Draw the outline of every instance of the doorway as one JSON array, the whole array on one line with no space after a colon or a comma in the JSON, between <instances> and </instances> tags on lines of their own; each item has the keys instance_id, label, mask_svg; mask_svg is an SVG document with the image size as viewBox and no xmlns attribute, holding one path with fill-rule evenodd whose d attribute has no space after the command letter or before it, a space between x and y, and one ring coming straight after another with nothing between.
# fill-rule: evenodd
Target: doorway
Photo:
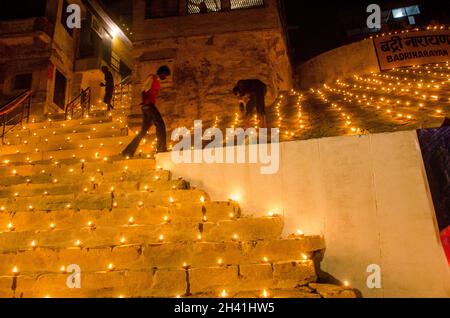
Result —
<instances>
[{"instance_id":1,"label":"doorway","mask_svg":"<svg viewBox=\"0 0 450 318\"><path fill-rule=\"evenodd\" d=\"M56 71L55 78L54 93L53 100L56 105L63 110L65 109L66 93L67 80L63 74L57 70Z\"/></svg>"}]
</instances>

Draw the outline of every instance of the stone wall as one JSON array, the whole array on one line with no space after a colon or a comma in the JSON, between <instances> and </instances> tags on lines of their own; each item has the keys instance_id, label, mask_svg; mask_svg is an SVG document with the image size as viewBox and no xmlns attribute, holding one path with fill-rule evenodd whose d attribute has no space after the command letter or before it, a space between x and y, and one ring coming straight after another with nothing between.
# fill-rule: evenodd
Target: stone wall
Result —
<instances>
[{"instance_id":1,"label":"stone wall","mask_svg":"<svg viewBox=\"0 0 450 318\"><path fill-rule=\"evenodd\" d=\"M75 29L72 36L66 31L61 23L61 18L63 2L59 0L54 0L47 3L47 16L9 22L3 22L9 28L3 28L4 34L0 34L0 55L1 73L3 84L0 88L2 95L11 96L17 96L21 91L13 89L13 82L16 75L31 73L33 77L31 88L33 92L31 114L38 119L47 112L62 111L53 102L55 75L56 68L67 78L66 95L66 101L70 100L73 94L72 85L74 75L73 68L76 50L78 31ZM20 24L20 28L14 28Z\"/></svg>"},{"instance_id":2,"label":"stone wall","mask_svg":"<svg viewBox=\"0 0 450 318\"><path fill-rule=\"evenodd\" d=\"M372 39L368 39L343 46L320 55L299 66L296 73L296 80L301 88L305 89L326 83L330 83L340 78L347 78L357 74L366 74L380 71L378 61Z\"/></svg>"},{"instance_id":3,"label":"stone wall","mask_svg":"<svg viewBox=\"0 0 450 318\"><path fill-rule=\"evenodd\" d=\"M291 85L291 77L289 61L283 39L280 33L275 31L258 31L254 32L241 32L183 38L174 38L163 40L147 41L135 44L135 50L139 52L133 75L134 90L133 95L133 114L140 114L141 84L147 75L155 72L160 65L167 64L172 69L173 75L163 86L158 106L163 116L169 123L177 121L182 118L191 125L194 119L212 120L219 114L223 117L232 117L237 109L237 100L232 94L232 89L239 79L256 78L268 83L269 89L267 100L268 105L273 102L278 91L290 89Z\"/></svg>"},{"instance_id":4,"label":"stone wall","mask_svg":"<svg viewBox=\"0 0 450 318\"><path fill-rule=\"evenodd\" d=\"M285 36L277 0L267 0L263 7L240 10L229 10L229 2L223 1L223 11L204 14L186 15L186 1L180 1L179 16L153 19L145 19L145 0L133 0L133 33L135 64L133 72L133 82L134 86L132 114L130 118L130 125L140 125L141 84L147 75L155 72L159 66L166 64L172 69L173 75L163 86L158 106L168 126L187 125L191 128L194 118L213 121L217 114L224 120L232 120L237 108L237 100L232 94L232 89L239 79L256 78L268 83L269 89L267 104L272 103L280 90L289 90L292 86L292 77Z\"/></svg>"}]
</instances>

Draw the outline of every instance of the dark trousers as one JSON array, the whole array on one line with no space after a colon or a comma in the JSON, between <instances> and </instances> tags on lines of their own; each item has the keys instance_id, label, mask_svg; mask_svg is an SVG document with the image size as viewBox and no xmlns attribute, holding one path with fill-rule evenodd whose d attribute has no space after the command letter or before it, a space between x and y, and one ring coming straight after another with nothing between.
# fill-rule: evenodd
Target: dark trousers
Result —
<instances>
[{"instance_id":1,"label":"dark trousers","mask_svg":"<svg viewBox=\"0 0 450 318\"><path fill-rule=\"evenodd\" d=\"M104 100L104 103L107 104L107 111L111 111L109 110L114 109L112 105L112 101L114 89L106 88Z\"/></svg>"},{"instance_id":2,"label":"dark trousers","mask_svg":"<svg viewBox=\"0 0 450 318\"><path fill-rule=\"evenodd\" d=\"M261 128L266 128L267 124L266 125L265 106L265 97L267 90L265 86L262 86L255 88L254 93L250 97L250 99L246 106L246 126L250 128L251 117L253 113L256 107L256 112L259 124Z\"/></svg>"},{"instance_id":3,"label":"dark trousers","mask_svg":"<svg viewBox=\"0 0 450 318\"><path fill-rule=\"evenodd\" d=\"M132 157L135 153L141 141L145 136L152 125L156 125L157 145L157 152L167 152L166 143L166 127L164 122L160 113L154 104L149 104L142 107L143 117L143 124L140 132L126 148L122 153L125 155Z\"/></svg>"},{"instance_id":4,"label":"dark trousers","mask_svg":"<svg viewBox=\"0 0 450 318\"><path fill-rule=\"evenodd\" d=\"M251 116L255 108L256 108L257 115L258 114L264 115L265 113L265 96L267 92L266 88L264 87L257 87L251 96L246 106L246 116Z\"/></svg>"}]
</instances>

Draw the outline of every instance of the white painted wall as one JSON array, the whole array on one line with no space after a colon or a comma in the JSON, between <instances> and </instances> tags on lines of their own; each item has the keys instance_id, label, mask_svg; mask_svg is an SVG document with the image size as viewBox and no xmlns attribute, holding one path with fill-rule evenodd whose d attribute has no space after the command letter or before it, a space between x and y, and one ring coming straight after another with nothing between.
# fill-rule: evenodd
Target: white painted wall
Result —
<instances>
[{"instance_id":1,"label":"white painted wall","mask_svg":"<svg viewBox=\"0 0 450 318\"><path fill-rule=\"evenodd\" d=\"M238 194L244 213L259 215L271 211L285 214L287 234L301 228L306 234L323 234L328 245L322 269L340 280L347 280L366 297L450 297L450 271L439 238L435 215L419 145L415 131L395 133L331 138L283 143L280 146L281 159L279 172L274 175L261 175L259 165L195 164L173 164L170 154L160 154L157 158L159 166L172 171L175 177L182 176L194 185L207 191L213 200L226 200L233 194ZM379 264L382 270L382 289L375 290L366 288L367 268L371 264Z\"/></svg>"}]
</instances>

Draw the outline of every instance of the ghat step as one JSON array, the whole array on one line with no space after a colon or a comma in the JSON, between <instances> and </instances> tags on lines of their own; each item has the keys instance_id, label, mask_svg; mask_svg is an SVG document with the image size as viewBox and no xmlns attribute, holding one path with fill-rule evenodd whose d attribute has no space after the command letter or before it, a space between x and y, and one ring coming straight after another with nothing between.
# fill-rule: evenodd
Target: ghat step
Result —
<instances>
[{"instance_id":1,"label":"ghat step","mask_svg":"<svg viewBox=\"0 0 450 318\"><path fill-rule=\"evenodd\" d=\"M182 202L198 202L201 197L207 198L207 194L199 189L179 190L168 190L151 192L131 191L124 193L118 193L113 196L111 193L87 194L76 194L43 196L8 198L0 198L0 207L5 207L5 210L23 211L27 210L32 211L49 211L65 209L99 209L99 210L116 208L132 208L136 209L148 205L169 205L173 199L173 203Z\"/></svg>"},{"instance_id":2,"label":"ghat step","mask_svg":"<svg viewBox=\"0 0 450 318\"><path fill-rule=\"evenodd\" d=\"M306 285L316 280L316 275L313 262L309 260L305 261L293 261L270 264L251 264L240 266L223 266L195 268L124 270L105 270L92 272L86 271L81 272L81 289L67 289L67 273L47 273L29 274L25 273L8 276L0 276L0 297L23 297L27 298L36 297L42 298L47 296L58 297L117 297L121 296L132 297L172 297L211 292L219 295L221 291L226 290L231 292L246 291L276 288L294 288L298 286Z\"/></svg>"},{"instance_id":3,"label":"ghat step","mask_svg":"<svg viewBox=\"0 0 450 318\"><path fill-rule=\"evenodd\" d=\"M156 181L154 176L139 177L138 180L133 181L134 178L129 176L124 176L124 181L118 184L112 181L104 181L93 186L89 179L81 180L74 179L72 183L68 182L70 180L64 179L65 183L60 183L56 184L50 183L28 184L21 184L13 186L0 186L0 198L10 197L17 195L21 197L27 197L45 195L49 196L83 192L92 194L97 193L109 193L113 187L116 194L117 193L131 191L146 191L153 192L159 190L184 189L188 189L188 184L182 180L166 180L163 175L162 179L159 175Z\"/></svg>"},{"instance_id":4,"label":"ghat step","mask_svg":"<svg viewBox=\"0 0 450 318\"><path fill-rule=\"evenodd\" d=\"M222 242L193 242L187 241L183 242L145 245L133 245L125 243L114 247L81 248L35 247L28 246L26 250L16 251L0 251L2 262L0 266L0 276L12 275L12 269L20 263L20 273L60 273L62 267L66 268L71 264L77 264L85 271L91 272L100 271L108 269L109 264L113 264L115 270L138 270L148 268L165 268L180 269L185 262L192 268L210 267L223 266L235 266L245 264L270 264L282 262L288 259L303 259L303 255L311 256L315 252L324 249L323 239L319 237L307 237L294 239L283 239L262 241Z\"/></svg>"},{"instance_id":5,"label":"ghat step","mask_svg":"<svg viewBox=\"0 0 450 318\"><path fill-rule=\"evenodd\" d=\"M300 235L282 238L283 218L279 216L253 217L243 215L236 201L212 202L207 193L193 187L181 178L172 178L170 172L156 167L151 144L142 144L136 159L126 159L117 154L133 138L124 122L99 111L88 119L34 123L13 132L6 137L10 144L0 148L0 223L0 297L176 297L217 297L225 290L228 297L252 297L266 290L270 296L319 297L326 295L348 295L346 290L313 285L317 279L314 254L322 253L325 247L322 237ZM66 283L70 273L63 271L72 264L77 264L81 270L81 289L69 289Z\"/></svg>"},{"instance_id":6,"label":"ghat step","mask_svg":"<svg viewBox=\"0 0 450 318\"><path fill-rule=\"evenodd\" d=\"M15 170L6 175L0 182L0 192L5 187L9 187L12 192L14 188L20 193L20 189L25 191L40 187L38 185L48 184L50 188L59 185L76 185L81 183L85 184L89 184L91 188L96 189L96 185L102 185L109 182L125 182L138 181L143 183L147 182L166 181L170 181L170 172L161 170L156 171L150 169L138 171L132 171L126 166L115 171L101 170L99 169L93 172L89 172L82 170L78 167L74 168L70 168L64 171L54 171L43 169L40 174L28 175L19 175Z\"/></svg>"},{"instance_id":7,"label":"ghat step","mask_svg":"<svg viewBox=\"0 0 450 318\"><path fill-rule=\"evenodd\" d=\"M95 159L100 160L109 159L110 156L117 156L122 151L125 146L118 146L102 147L97 147L94 149L66 149L43 152L34 152L0 155L0 162L9 162L13 163L22 162L27 163L45 161L59 161L65 159L75 158L82 159L88 159L92 160ZM150 144L140 145L137 156L144 154L150 159L150 153L153 153L153 146Z\"/></svg>"},{"instance_id":8,"label":"ghat step","mask_svg":"<svg viewBox=\"0 0 450 318\"><path fill-rule=\"evenodd\" d=\"M127 139L128 134L127 129L121 127L113 126L111 127L105 127L105 129L85 132L79 132L76 130L72 130L72 132L68 133L49 136L41 136L19 137L11 138L8 140L9 144L2 146L2 153L8 154L15 153L18 149L20 153L33 152L36 148L41 151L58 150L60 146L67 150L69 147L75 148L82 144L87 147L95 141L102 142L107 142L113 138L117 138L121 137L122 140L118 139L114 139L117 143L126 142L129 138Z\"/></svg>"},{"instance_id":9,"label":"ghat step","mask_svg":"<svg viewBox=\"0 0 450 318\"><path fill-rule=\"evenodd\" d=\"M120 245L123 237L130 244L160 244L165 242L169 243L200 240L206 242L229 242L233 241L274 240L281 237L284 222L279 218L243 218L232 220L200 223L194 222L147 224L131 224L125 223L130 218L128 214L123 220L124 224L120 226L114 225L98 227L94 224L90 225L86 224L81 228L63 228L59 229L59 225L55 220L53 229L51 224L41 224L40 230L11 231L5 226L5 231L0 233L0 250L23 250L29 248L34 241L37 246L43 247L74 248L80 247L87 248L114 246Z\"/></svg>"},{"instance_id":10,"label":"ghat step","mask_svg":"<svg viewBox=\"0 0 450 318\"><path fill-rule=\"evenodd\" d=\"M115 208L111 210L82 210L78 211L73 209L49 211L19 211L11 212L6 210L0 213L0 224L5 225L1 228L6 230L6 225L11 223L16 231L36 231L46 229L49 224L53 223L57 223L59 229L70 227L71 228L77 228L85 227L89 222L93 222L95 226L112 225L122 226L129 223L130 218L133 217L133 224L158 224L170 222L171 223L183 223L187 222L191 223L214 222L240 218L241 214L240 208L237 204L230 202L206 202L203 204L193 202L180 204L174 204L162 206L144 206L140 208L132 209Z\"/></svg>"},{"instance_id":11,"label":"ghat step","mask_svg":"<svg viewBox=\"0 0 450 318\"><path fill-rule=\"evenodd\" d=\"M83 172L94 173L99 171L104 172L108 172L128 170L133 171L141 170L145 169L150 170L161 170L156 167L155 159L142 158L126 160L121 156L112 156L107 161L91 159L93 160L70 159L64 162L58 162L52 161L29 164L7 164L0 166L0 172L4 175L13 175L14 170L16 175L21 176L30 176L44 174L54 175L58 174L64 174L72 172Z\"/></svg>"}]
</instances>

